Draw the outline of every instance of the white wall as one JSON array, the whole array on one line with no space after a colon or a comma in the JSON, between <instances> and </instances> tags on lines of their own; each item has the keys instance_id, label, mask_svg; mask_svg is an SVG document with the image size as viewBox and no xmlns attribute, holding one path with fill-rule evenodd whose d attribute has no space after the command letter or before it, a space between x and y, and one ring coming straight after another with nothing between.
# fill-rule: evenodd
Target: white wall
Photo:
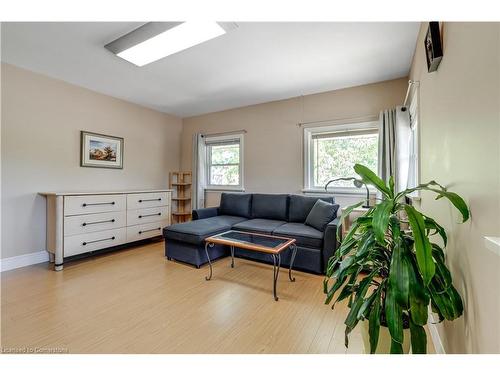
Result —
<instances>
[{"instance_id":1,"label":"white wall","mask_svg":"<svg viewBox=\"0 0 500 375\"><path fill-rule=\"evenodd\" d=\"M500 257L484 247L483 236L500 236L500 23L445 23L443 30L444 56L437 72L428 73L424 53L424 37L428 24L424 23L421 29L410 75L411 79L420 80L420 92L421 177L423 182L434 179L463 196L470 206L472 217L469 222L460 225L458 216L445 199L436 201L432 195L426 194L422 196L421 209L426 213L435 218L446 227L450 239L447 251L447 259L455 284L465 303L465 314L460 319L440 325L439 329L446 353L500 353Z\"/></svg>"},{"instance_id":2,"label":"white wall","mask_svg":"<svg viewBox=\"0 0 500 375\"><path fill-rule=\"evenodd\" d=\"M244 174L245 188L247 192L290 193L300 193L303 188L303 130L297 123L335 119L346 119L378 115L380 110L401 105L407 88L407 78L399 79L284 100L272 102L187 118L183 119L182 148L182 157L181 164L183 169L192 170L192 136L196 133L217 133L245 129L244 154ZM207 196L207 206L218 205L219 194L210 192ZM337 201L342 204L358 202L360 197L350 198L337 196Z\"/></svg>"},{"instance_id":3,"label":"white wall","mask_svg":"<svg viewBox=\"0 0 500 375\"><path fill-rule=\"evenodd\" d=\"M31 253L45 249L45 200L36 192L47 191L82 191L163 188L168 187L168 172L179 169L180 151L181 119L101 94L3 63L1 69L2 108L1 119L2 217L2 258ZM84 130L124 137L124 169L118 170L80 167L80 130Z\"/></svg>"}]
</instances>

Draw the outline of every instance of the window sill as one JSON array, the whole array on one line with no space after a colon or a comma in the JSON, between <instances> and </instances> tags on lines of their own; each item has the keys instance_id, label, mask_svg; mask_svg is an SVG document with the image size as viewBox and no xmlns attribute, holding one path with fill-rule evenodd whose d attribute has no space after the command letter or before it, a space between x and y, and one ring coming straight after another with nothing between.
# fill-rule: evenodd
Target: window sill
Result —
<instances>
[{"instance_id":1,"label":"window sill","mask_svg":"<svg viewBox=\"0 0 500 375\"><path fill-rule=\"evenodd\" d=\"M203 190L205 190L205 192L227 192L225 191L232 192L245 192L245 189L240 187L207 187Z\"/></svg>"},{"instance_id":2,"label":"window sill","mask_svg":"<svg viewBox=\"0 0 500 375\"><path fill-rule=\"evenodd\" d=\"M362 196L366 196L366 189L346 188L331 188L326 191L325 189L317 188L306 188L301 190L305 194L318 194L339 195L343 195ZM376 191L370 189L369 192L370 196L376 195Z\"/></svg>"}]
</instances>

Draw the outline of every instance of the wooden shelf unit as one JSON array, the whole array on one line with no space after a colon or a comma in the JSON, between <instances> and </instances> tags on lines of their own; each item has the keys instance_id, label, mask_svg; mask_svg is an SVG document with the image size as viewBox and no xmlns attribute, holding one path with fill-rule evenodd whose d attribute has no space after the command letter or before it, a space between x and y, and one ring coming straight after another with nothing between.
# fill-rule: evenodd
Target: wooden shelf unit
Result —
<instances>
[{"instance_id":1,"label":"wooden shelf unit","mask_svg":"<svg viewBox=\"0 0 500 375\"><path fill-rule=\"evenodd\" d=\"M191 196L192 186L192 173L189 171L178 171L169 173L169 186L173 191L171 200L172 202L172 223L177 223L189 221L191 220L192 212Z\"/></svg>"}]
</instances>

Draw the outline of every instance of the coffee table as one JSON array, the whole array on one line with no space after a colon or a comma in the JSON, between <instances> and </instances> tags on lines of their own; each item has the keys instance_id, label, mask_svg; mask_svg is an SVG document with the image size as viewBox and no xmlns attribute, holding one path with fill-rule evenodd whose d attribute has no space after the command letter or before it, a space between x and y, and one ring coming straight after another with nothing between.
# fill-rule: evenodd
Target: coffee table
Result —
<instances>
[{"instance_id":1,"label":"coffee table","mask_svg":"<svg viewBox=\"0 0 500 375\"><path fill-rule=\"evenodd\" d=\"M255 233L231 230L226 232L206 238L205 241L205 249L209 265L209 275L205 277L207 281L212 279L212 264L209 256L208 249L216 244L229 245L231 252L231 267L234 268L234 248L236 247L252 251L264 253L271 255L273 260L273 292L275 301L278 301L276 288L281 262L281 253L288 248L292 249L292 254L288 273L290 281L294 283L295 279L292 275L292 267L296 256L297 248L295 239Z\"/></svg>"}]
</instances>

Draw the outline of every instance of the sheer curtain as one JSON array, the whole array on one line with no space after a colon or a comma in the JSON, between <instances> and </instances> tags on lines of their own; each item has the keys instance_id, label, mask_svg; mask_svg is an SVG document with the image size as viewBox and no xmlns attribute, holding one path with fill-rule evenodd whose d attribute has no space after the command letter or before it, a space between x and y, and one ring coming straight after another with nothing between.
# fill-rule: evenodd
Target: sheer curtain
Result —
<instances>
[{"instance_id":1,"label":"sheer curtain","mask_svg":"<svg viewBox=\"0 0 500 375\"><path fill-rule=\"evenodd\" d=\"M206 172L205 168L206 164L206 148L204 136L198 133L193 135L193 153L192 157L193 165L193 209L205 208L205 192Z\"/></svg>"},{"instance_id":2,"label":"sheer curtain","mask_svg":"<svg viewBox=\"0 0 500 375\"><path fill-rule=\"evenodd\" d=\"M394 176L395 186L396 191L401 191L407 188L409 166L409 144L411 133L409 113L406 107L398 107L381 111L379 118L379 141L378 168L379 176L387 183L391 175Z\"/></svg>"}]
</instances>

